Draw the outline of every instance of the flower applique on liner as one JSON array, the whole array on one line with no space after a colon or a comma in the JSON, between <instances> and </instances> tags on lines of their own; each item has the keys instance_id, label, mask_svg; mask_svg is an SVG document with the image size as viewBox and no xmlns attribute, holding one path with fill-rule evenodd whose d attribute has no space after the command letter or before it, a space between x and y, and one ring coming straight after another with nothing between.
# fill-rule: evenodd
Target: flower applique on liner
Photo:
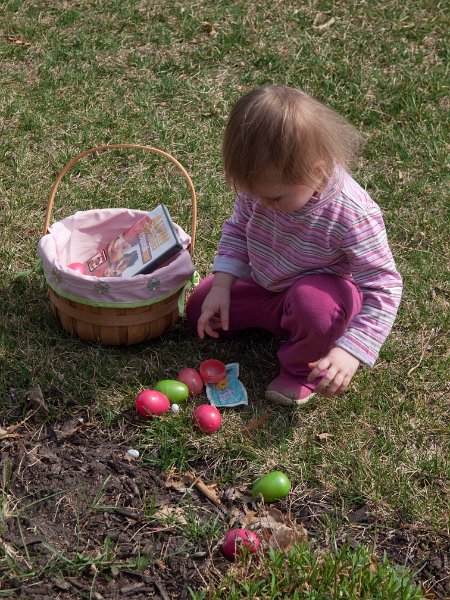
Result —
<instances>
[{"instance_id":1,"label":"flower applique on liner","mask_svg":"<svg viewBox=\"0 0 450 600\"><path fill-rule=\"evenodd\" d=\"M109 284L105 283L107 282L100 281L95 284L95 289L97 293L97 294L102 295L107 294L110 288Z\"/></svg>"},{"instance_id":2,"label":"flower applique on liner","mask_svg":"<svg viewBox=\"0 0 450 600\"><path fill-rule=\"evenodd\" d=\"M57 283L61 283L62 279L62 274L60 270L56 267L53 267L51 271L51 274L53 278Z\"/></svg>"},{"instance_id":3,"label":"flower applique on liner","mask_svg":"<svg viewBox=\"0 0 450 600\"><path fill-rule=\"evenodd\" d=\"M152 278L151 278L147 284L147 287L149 291L153 292L157 290L160 287L161 283L159 279L154 277Z\"/></svg>"}]
</instances>

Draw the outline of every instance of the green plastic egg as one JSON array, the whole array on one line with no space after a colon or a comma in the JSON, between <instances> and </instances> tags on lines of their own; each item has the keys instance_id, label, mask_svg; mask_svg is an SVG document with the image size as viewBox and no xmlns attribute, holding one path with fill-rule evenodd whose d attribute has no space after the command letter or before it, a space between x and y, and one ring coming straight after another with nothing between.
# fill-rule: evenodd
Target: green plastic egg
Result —
<instances>
[{"instance_id":1,"label":"green plastic egg","mask_svg":"<svg viewBox=\"0 0 450 600\"><path fill-rule=\"evenodd\" d=\"M189 395L189 390L187 386L183 383L177 380L161 380L157 382L154 389L164 394L168 397L171 402L176 402L176 403L184 401Z\"/></svg>"},{"instance_id":2,"label":"green plastic egg","mask_svg":"<svg viewBox=\"0 0 450 600\"><path fill-rule=\"evenodd\" d=\"M289 478L283 473L279 471L272 471L262 476L256 480L252 488L253 497L257 499L261 494L265 502L273 502L285 497L289 493L291 485Z\"/></svg>"}]
</instances>

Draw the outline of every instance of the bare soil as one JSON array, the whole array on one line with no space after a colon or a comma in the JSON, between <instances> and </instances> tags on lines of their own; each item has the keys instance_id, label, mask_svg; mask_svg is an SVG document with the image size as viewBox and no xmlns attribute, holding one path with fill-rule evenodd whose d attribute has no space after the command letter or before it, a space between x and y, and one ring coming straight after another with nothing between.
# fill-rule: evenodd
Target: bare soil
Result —
<instances>
[{"instance_id":1,"label":"bare soil","mask_svg":"<svg viewBox=\"0 0 450 600\"><path fill-rule=\"evenodd\" d=\"M146 598L177 599L190 598L189 589L198 590L218 581L229 566L220 553L217 541L194 535L181 523L153 519L155 511L170 508L175 516L188 493L190 509L203 518L218 518L224 530L228 528L235 504L243 501L226 490L218 491L220 502L219 506L194 486L184 491L167 485L167 474L159 473L141 459L133 459L127 453L137 432L136 417L129 411L108 432L100 431L90 423L88 415L82 414L63 423L24 425L0 440L0 467L3 502L3 519L0 523L0 541L6 559L0 562L0 590L10 590L14 597L48 599L92 598L96 600L126 598L137 600ZM434 598L450 597L449 574L450 541L448 536L403 522L400 514L396 528L379 522L366 507L361 507L342 518L343 527L338 530L338 542L374 544L380 557L385 552L397 564L407 566L417 573L416 578ZM290 518L307 529L310 540L318 547L326 547L328 543L323 517L337 512L330 498L316 492L279 504L279 511L289 511ZM202 479L208 485L207 473L202 464Z\"/></svg>"}]
</instances>

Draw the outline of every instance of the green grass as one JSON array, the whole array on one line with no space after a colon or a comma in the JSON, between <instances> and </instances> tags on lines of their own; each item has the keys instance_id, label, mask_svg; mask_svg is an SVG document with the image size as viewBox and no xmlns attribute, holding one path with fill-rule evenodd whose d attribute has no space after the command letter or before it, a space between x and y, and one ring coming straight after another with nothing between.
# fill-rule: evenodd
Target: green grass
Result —
<instances>
[{"instance_id":1,"label":"green grass","mask_svg":"<svg viewBox=\"0 0 450 600\"><path fill-rule=\"evenodd\" d=\"M271 550L268 556L259 559L257 567L250 560L234 569L215 593L209 596L201 593L192 593L192 600L201 600L207 597L216 600L225 597L230 600L248 600L260 598L267 600L318 600L329 598L384 600L410 600L423 598L419 589L411 582L411 578L407 573L393 569L386 557L381 563L365 548L361 546L355 551L346 545L338 551L329 551L320 555L311 550L307 545L297 545L288 553Z\"/></svg>"},{"instance_id":2,"label":"green grass","mask_svg":"<svg viewBox=\"0 0 450 600\"><path fill-rule=\"evenodd\" d=\"M108 427L134 400L137 391L211 356L240 363L241 377L249 394L249 408L227 412L223 429L215 436L204 437L192 431L188 410L143 429L141 443L147 463L165 470L173 466L182 471L200 463L208 477L222 484L248 485L274 463L291 477L297 495L317 490L330 494L343 514L366 503L380 519L394 523L399 511L410 524L448 532L449 290L444 258L449 254L446 144L448 93L445 84L447 53L445 34L448 27L443 5L429 0L290 3L229 1L172 2L75 0L70 3L39 0L6 0L0 8L0 106L1 124L0 219L1 229L0 406L7 423L26 417L28 390L39 383L50 410L49 420L87 406L99 427ZM233 102L248 88L270 82L299 86L336 108L359 127L368 141L354 173L383 209L391 246L406 287L396 325L374 370L359 369L346 396L330 399L316 398L300 412L267 407L263 399L264 386L276 373L276 341L264 336L225 343L195 341L182 323L162 338L138 347L106 349L70 339L54 321L48 307L45 287L37 274L16 282L16 274L34 265L50 188L61 168L78 152L96 145L121 142L149 144L170 152L184 165L194 180L199 202L198 236L195 264L202 277L209 272L223 221L230 214L233 197L225 186L221 170L220 147L225 120ZM189 231L190 209L188 189L174 170L148 154L111 152L79 162L61 186L55 201L53 221L85 208L124 205L144 209L162 199L182 226ZM246 422L264 412L269 414L268 423L246 438L241 431ZM332 434L326 442L318 442L317 433ZM333 17L335 23L321 29Z\"/></svg>"}]
</instances>

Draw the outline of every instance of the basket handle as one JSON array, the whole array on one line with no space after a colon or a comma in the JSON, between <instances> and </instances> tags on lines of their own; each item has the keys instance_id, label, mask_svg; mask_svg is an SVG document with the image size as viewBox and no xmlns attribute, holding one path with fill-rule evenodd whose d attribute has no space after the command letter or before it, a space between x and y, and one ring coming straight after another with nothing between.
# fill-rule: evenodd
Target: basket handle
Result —
<instances>
[{"instance_id":1,"label":"basket handle","mask_svg":"<svg viewBox=\"0 0 450 600\"><path fill-rule=\"evenodd\" d=\"M192 257L193 256L195 243L197 220L197 204L195 188L189 175L185 169L173 156L168 153L156 148L148 146L136 144L112 144L92 148L82 152L74 157L70 161L59 173L52 187L46 210L44 230L44 235L46 235L49 228L55 197L60 183L65 174L83 157L92 153L112 149L118 149L122 148L146 150L160 155L164 157L174 164L179 170L187 181L191 193L192 211L191 234L191 242L189 250Z\"/></svg>"}]
</instances>

